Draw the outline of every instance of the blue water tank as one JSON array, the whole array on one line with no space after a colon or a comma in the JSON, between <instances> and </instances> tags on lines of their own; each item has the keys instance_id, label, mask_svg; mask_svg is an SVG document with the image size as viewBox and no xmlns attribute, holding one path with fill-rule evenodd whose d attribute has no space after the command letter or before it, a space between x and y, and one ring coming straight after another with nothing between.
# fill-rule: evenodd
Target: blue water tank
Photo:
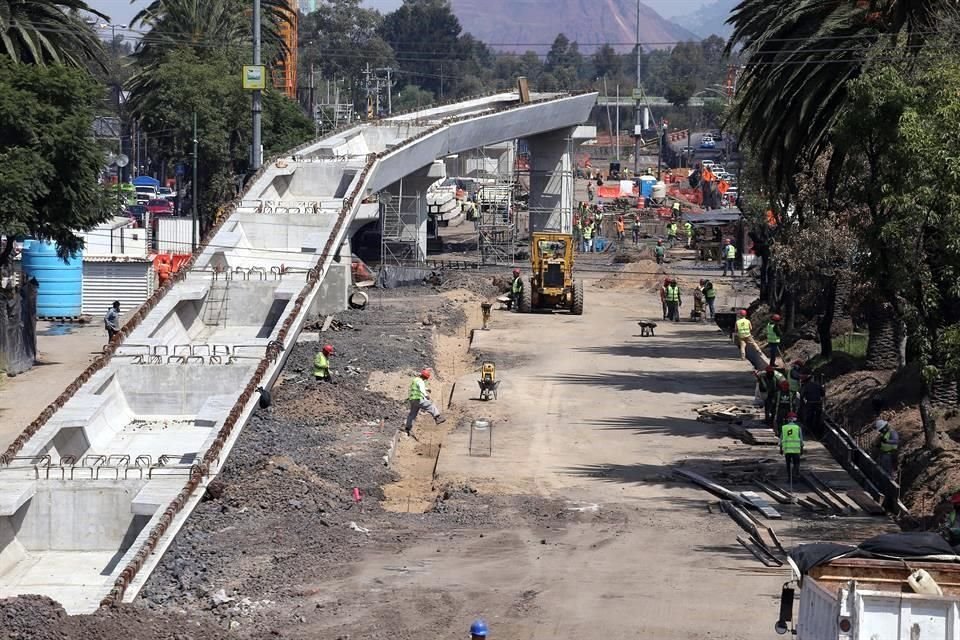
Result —
<instances>
[{"instance_id":1,"label":"blue water tank","mask_svg":"<svg viewBox=\"0 0 960 640\"><path fill-rule=\"evenodd\" d=\"M80 251L65 262L58 257L56 244L34 240L25 240L22 252L22 269L26 277L32 277L38 282L37 301L37 315L42 318L57 317L76 317L81 315L83 263Z\"/></svg>"},{"instance_id":2,"label":"blue water tank","mask_svg":"<svg viewBox=\"0 0 960 640\"><path fill-rule=\"evenodd\" d=\"M653 187L657 181L655 177L648 175L644 175L639 178L640 182L640 195L649 199L652 195Z\"/></svg>"}]
</instances>

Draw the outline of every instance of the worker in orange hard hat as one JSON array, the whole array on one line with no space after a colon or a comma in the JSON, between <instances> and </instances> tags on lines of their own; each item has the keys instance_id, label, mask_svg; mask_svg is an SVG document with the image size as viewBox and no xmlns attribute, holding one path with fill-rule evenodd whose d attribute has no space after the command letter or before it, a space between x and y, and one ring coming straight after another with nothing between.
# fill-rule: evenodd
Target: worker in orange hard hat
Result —
<instances>
[{"instance_id":1,"label":"worker in orange hard hat","mask_svg":"<svg viewBox=\"0 0 960 640\"><path fill-rule=\"evenodd\" d=\"M329 382L333 382L330 370L329 358L334 355L334 349L332 345L326 344L322 348L315 357L313 374L315 379Z\"/></svg>"},{"instance_id":2,"label":"worker in orange hard hat","mask_svg":"<svg viewBox=\"0 0 960 640\"><path fill-rule=\"evenodd\" d=\"M430 379L432 374L430 368L425 368L416 376L411 380L408 397L409 409L405 427L405 434L413 436L412 431L414 422L421 410L430 414L434 419L436 424L441 424L446 421L438 409L431 401L429 395L429 391L426 385L426 381Z\"/></svg>"}]
</instances>

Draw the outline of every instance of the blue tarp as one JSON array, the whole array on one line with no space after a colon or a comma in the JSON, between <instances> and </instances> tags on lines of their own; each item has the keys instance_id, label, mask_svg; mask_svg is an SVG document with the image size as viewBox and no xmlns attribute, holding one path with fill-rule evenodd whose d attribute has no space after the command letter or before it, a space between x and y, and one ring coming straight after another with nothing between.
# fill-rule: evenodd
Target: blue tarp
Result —
<instances>
[{"instance_id":1,"label":"blue tarp","mask_svg":"<svg viewBox=\"0 0 960 640\"><path fill-rule=\"evenodd\" d=\"M133 179L131 183L135 186L145 186L160 187L160 181L152 177L148 176L140 176Z\"/></svg>"}]
</instances>

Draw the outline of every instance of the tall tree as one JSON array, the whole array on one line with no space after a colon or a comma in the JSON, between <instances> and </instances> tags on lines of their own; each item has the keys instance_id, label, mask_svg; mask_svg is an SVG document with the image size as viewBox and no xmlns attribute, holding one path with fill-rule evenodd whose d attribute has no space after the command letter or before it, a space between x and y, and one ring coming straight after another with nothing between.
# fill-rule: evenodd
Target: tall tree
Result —
<instances>
[{"instance_id":1,"label":"tall tree","mask_svg":"<svg viewBox=\"0 0 960 640\"><path fill-rule=\"evenodd\" d=\"M83 244L74 232L92 228L112 214L97 180L103 167L104 152L91 136L94 114L102 99L102 88L83 70L56 65L47 66L18 65L0 57L0 232L11 238L26 236L56 241L63 256L75 251ZM0 267L6 266L13 243L9 241L0 257Z\"/></svg>"},{"instance_id":2,"label":"tall tree","mask_svg":"<svg viewBox=\"0 0 960 640\"><path fill-rule=\"evenodd\" d=\"M15 61L36 64L59 63L81 67L92 61L102 65L104 54L102 43L93 30L81 17L80 12L88 13L102 19L108 19L106 15L91 9L84 0L0 0L0 53Z\"/></svg>"},{"instance_id":3,"label":"tall tree","mask_svg":"<svg viewBox=\"0 0 960 640\"><path fill-rule=\"evenodd\" d=\"M393 49L398 65L410 80L426 90L438 95L451 89L450 83L457 78L451 72L456 61L463 60L465 56L460 46L461 25L453 13L447 0L405 0L399 8L385 17L379 31L381 36Z\"/></svg>"},{"instance_id":4,"label":"tall tree","mask_svg":"<svg viewBox=\"0 0 960 640\"><path fill-rule=\"evenodd\" d=\"M738 88L737 114L743 128L742 139L754 147L760 161L768 170L770 181L777 186L785 186L801 164L812 160L826 148L830 130L849 104L848 83L861 75L872 59L887 51L888 56L912 56L922 48L930 33L937 32L943 19L956 13L956 3L949 0L904 0L833 2L818 0L741 0L728 21L734 27L727 47L728 53L742 48L745 66ZM838 162L844 154L841 148L834 155Z\"/></svg>"}]
</instances>

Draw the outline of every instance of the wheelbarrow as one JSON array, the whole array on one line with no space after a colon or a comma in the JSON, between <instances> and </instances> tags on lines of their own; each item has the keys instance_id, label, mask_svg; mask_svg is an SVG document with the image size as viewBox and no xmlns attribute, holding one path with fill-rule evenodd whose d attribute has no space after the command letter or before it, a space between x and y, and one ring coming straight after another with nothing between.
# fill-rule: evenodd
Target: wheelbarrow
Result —
<instances>
[{"instance_id":1,"label":"wheelbarrow","mask_svg":"<svg viewBox=\"0 0 960 640\"><path fill-rule=\"evenodd\" d=\"M486 361L482 363L481 372L481 377L478 381L480 389L480 399L486 401L492 398L497 400L497 395L499 383L496 379L495 366L493 362Z\"/></svg>"}]
</instances>

